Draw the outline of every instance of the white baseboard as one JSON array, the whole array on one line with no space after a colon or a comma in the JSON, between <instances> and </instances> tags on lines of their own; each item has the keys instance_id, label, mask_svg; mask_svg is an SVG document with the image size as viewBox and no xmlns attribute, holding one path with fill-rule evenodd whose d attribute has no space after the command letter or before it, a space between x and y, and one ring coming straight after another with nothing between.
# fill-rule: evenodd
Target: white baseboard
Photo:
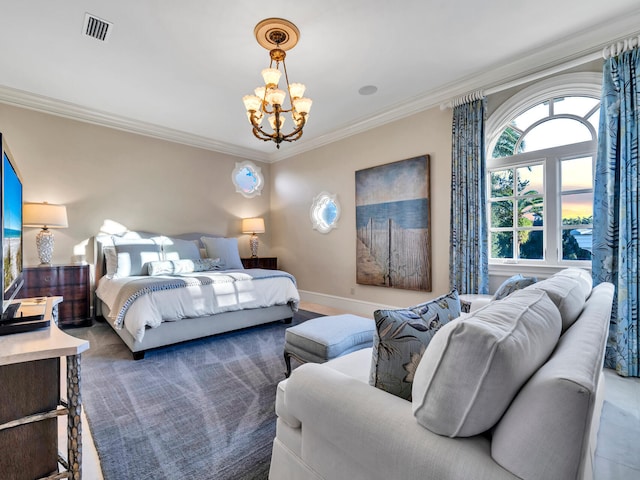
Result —
<instances>
[{"instance_id":1,"label":"white baseboard","mask_svg":"<svg viewBox=\"0 0 640 480\"><path fill-rule=\"evenodd\" d=\"M302 301L313 303L333 308L364 317L373 318L374 311L380 309L395 309L400 308L395 306L383 305L365 301L346 298L314 292L299 290Z\"/></svg>"}]
</instances>

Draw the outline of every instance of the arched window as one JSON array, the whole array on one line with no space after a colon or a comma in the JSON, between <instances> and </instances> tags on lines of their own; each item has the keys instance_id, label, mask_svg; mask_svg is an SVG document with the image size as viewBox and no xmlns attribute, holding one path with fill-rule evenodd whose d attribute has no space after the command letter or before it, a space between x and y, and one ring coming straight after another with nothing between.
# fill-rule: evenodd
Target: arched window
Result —
<instances>
[{"instance_id":1,"label":"arched window","mask_svg":"<svg viewBox=\"0 0 640 480\"><path fill-rule=\"evenodd\" d=\"M590 266L593 205L593 165L595 160L600 108L600 75L587 73L563 75L538 83L519 92L497 109L487 122L488 158L487 162L488 180L490 263L521 264L559 266L569 264Z\"/></svg>"}]
</instances>

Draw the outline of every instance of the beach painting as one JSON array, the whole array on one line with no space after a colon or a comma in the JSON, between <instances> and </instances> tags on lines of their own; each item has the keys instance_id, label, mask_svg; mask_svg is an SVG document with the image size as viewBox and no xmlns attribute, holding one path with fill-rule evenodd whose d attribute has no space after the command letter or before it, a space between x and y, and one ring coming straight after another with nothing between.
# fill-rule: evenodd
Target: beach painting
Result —
<instances>
[{"instance_id":1,"label":"beach painting","mask_svg":"<svg viewBox=\"0 0 640 480\"><path fill-rule=\"evenodd\" d=\"M355 172L356 190L356 217L357 239L356 280L358 284L424 291L431 291L430 190L429 155L422 156L361 170Z\"/></svg>"}]
</instances>

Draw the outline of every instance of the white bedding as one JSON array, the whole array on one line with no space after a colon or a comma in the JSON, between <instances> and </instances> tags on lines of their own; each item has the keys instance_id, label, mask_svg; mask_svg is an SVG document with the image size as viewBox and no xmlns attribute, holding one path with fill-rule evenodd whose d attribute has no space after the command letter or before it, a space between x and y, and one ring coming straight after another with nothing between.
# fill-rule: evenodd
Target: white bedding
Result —
<instances>
[{"instance_id":1,"label":"white bedding","mask_svg":"<svg viewBox=\"0 0 640 480\"><path fill-rule=\"evenodd\" d=\"M230 311L291 304L296 310L300 299L296 286L288 277L274 277L255 280L241 280L233 282L217 283L167 290L155 291L141 296L132 303L124 318L124 326L138 342L142 340L146 327L156 328L163 322L210 315ZM117 314L114 308L119 289L124 285L141 277L132 276L121 278L101 278L95 293L109 308L112 316L108 320L112 322ZM199 272L194 275L203 276L224 274L224 272Z\"/></svg>"}]
</instances>

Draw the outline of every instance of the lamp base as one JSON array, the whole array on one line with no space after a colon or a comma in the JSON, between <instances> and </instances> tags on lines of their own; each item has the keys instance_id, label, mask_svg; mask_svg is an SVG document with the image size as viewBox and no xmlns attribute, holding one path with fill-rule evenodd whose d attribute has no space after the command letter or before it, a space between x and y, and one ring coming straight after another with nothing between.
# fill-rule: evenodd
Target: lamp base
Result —
<instances>
[{"instance_id":1,"label":"lamp base","mask_svg":"<svg viewBox=\"0 0 640 480\"><path fill-rule=\"evenodd\" d=\"M53 253L54 243L54 236L52 232L45 228L38 233L36 237L36 245L41 265L50 265Z\"/></svg>"},{"instance_id":2,"label":"lamp base","mask_svg":"<svg viewBox=\"0 0 640 480\"><path fill-rule=\"evenodd\" d=\"M249 242L251 253L251 258L258 258L258 251L259 241L258 237L255 233L250 236Z\"/></svg>"}]
</instances>

